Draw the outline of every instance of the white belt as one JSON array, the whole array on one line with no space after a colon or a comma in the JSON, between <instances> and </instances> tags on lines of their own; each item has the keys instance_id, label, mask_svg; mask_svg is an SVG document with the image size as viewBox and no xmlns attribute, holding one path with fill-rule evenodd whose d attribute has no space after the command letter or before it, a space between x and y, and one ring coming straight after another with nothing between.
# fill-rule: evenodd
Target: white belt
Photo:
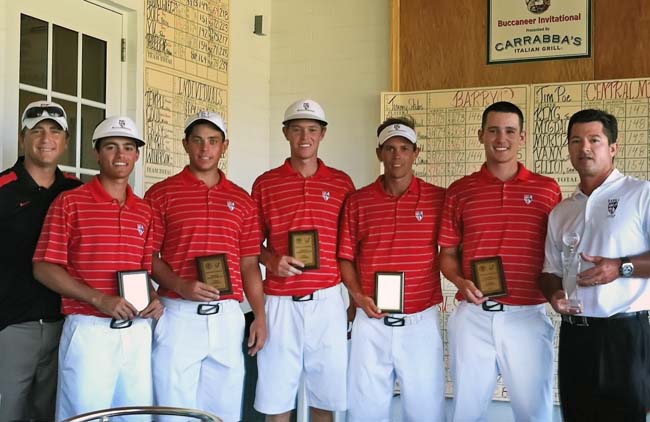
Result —
<instances>
[{"instance_id":1,"label":"white belt","mask_svg":"<svg viewBox=\"0 0 650 422\"><path fill-rule=\"evenodd\" d=\"M291 300L295 302L308 302L314 300L323 300L332 297L341 297L341 289L340 284L337 284L328 288L317 290L310 294L293 296L289 295L290 296L268 295L270 296L285 300Z\"/></svg>"},{"instance_id":2,"label":"white belt","mask_svg":"<svg viewBox=\"0 0 650 422\"><path fill-rule=\"evenodd\" d=\"M175 298L161 297L160 299L166 309L185 314L192 314L200 316L206 315L217 314L241 311L239 304L239 302L233 299L229 299L207 302L198 302ZM196 314L199 308L216 310L216 312L201 314Z\"/></svg>"}]
</instances>

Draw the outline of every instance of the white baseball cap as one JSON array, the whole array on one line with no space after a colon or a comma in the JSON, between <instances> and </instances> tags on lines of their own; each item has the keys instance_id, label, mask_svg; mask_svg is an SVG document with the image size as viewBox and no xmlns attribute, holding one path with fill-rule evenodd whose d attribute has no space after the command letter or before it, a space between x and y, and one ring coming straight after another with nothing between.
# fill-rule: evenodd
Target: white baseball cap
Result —
<instances>
[{"instance_id":1,"label":"white baseball cap","mask_svg":"<svg viewBox=\"0 0 650 422\"><path fill-rule=\"evenodd\" d=\"M284 116L283 124L286 124L288 121L300 119L309 119L319 121L324 125L328 124L323 108L316 101L309 99L303 99L295 102L286 109Z\"/></svg>"},{"instance_id":2,"label":"white baseball cap","mask_svg":"<svg viewBox=\"0 0 650 422\"><path fill-rule=\"evenodd\" d=\"M217 127L223 134L225 139L227 138L227 134L226 125L222 116L218 113L210 111L201 111L188 117L185 122L184 131L187 134L188 129L194 124L201 121L205 121L211 123Z\"/></svg>"},{"instance_id":3,"label":"white baseball cap","mask_svg":"<svg viewBox=\"0 0 650 422\"><path fill-rule=\"evenodd\" d=\"M93 148L95 146L96 142L101 139L111 137L124 137L134 139L138 147L144 146L145 144L134 122L129 117L123 116L112 116L107 118L97 125L94 131L92 139Z\"/></svg>"},{"instance_id":4,"label":"white baseball cap","mask_svg":"<svg viewBox=\"0 0 650 422\"><path fill-rule=\"evenodd\" d=\"M41 121L48 119L52 120L61 126L64 130L68 131L67 117L66 113L62 106L56 103L47 101L37 101L29 104L22 113L22 122L23 128L31 129Z\"/></svg>"},{"instance_id":5,"label":"white baseball cap","mask_svg":"<svg viewBox=\"0 0 650 422\"><path fill-rule=\"evenodd\" d=\"M411 143L416 144L417 140L416 137L416 133L413 129L406 125L399 123L387 125L379 134L378 137L378 145L382 146L385 142L394 137L402 137L410 141Z\"/></svg>"}]
</instances>

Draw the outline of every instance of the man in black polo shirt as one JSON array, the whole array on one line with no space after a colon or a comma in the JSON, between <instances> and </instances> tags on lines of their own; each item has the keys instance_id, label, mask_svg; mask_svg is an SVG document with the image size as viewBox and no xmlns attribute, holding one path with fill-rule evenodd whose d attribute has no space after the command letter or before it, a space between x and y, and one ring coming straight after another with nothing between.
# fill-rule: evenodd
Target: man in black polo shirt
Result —
<instances>
[{"instance_id":1,"label":"man in black polo shirt","mask_svg":"<svg viewBox=\"0 0 650 422\"><path fill-rule=\"evenodd\" d=\"M65 111L58 103L39 101L28 105L22 115L22 128L18 138L25 152L12 167L0 173L0 272L0 421L30 419L53 420L56 388L57 353L62 324L59 296L34 279L32 272L32 258L44 219L50 204L60 192L80 186L82 181L63 174L57 167L58 162L68 146L69 134Z\"/></svg>"}]
</instances>

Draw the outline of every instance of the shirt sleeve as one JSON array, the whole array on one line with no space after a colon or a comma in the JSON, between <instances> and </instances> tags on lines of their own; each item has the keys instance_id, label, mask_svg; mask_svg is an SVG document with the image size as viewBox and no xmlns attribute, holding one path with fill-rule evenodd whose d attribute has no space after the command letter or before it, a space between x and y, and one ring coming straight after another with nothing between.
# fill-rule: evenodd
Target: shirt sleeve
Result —
<instances>
[{"instance_id":1,"label":"shirt sleeve","mask_svg":"<svg viewBox=\"0 0 650 422\"><path fill-rule=\"evenodd\" d=\"M545 243L545 255L543 268L542 272L556 275L562 278L562 266L561 249L557 246L562 244L558 242L559 230L556 213L552 211L549 217Z\"/></svg>"},{"instance_id":2,"label":"shirt sleeve","mask_svg":"<svg viewBox=\"0 0 650 422\"><path fill-rule=\"evenodd\" d=\"M152 244L151 242L152 251L158 252L162 249L162 244L164 239L166 226L162 208L162 199L158 189L154 186L146 192L144 198L148 203L152 210L153 223L152 232Z\"/></svg>"},{"instance_id":3,"label":"shirt sleeve","mask_svg":"<svg viewBox=\"0 0 650 422\"><path fill-rule=\"evenodd\" d=\"M242 225L243 229L240 238L240 257L251 256L255 256L260 255L260 250L262 239L260 220L256 204L251 198L247 198L247 211Z\"/></svg>"},{"instance_id":4,"label":"shirt sleeve","mask_svg":"<svg viewBox=\"0 0 650 422\"><path fill-rule=\"evenodd\" d=\"M64 266L68 264L68 244L71 237L70 211L65 200L65 195L59 195L51 205L46 216L33 258L33 262L47 262Z\"/></svg>"},{"instance_id":5,"label":"shirt sleeve","mask_svg":"<svg viewBox=\"0 0 650 422\"><path fill-rule=\"evenodd\" d=\"M254 183L252 189L251 195L256 207L257 221L259 225L260 235L260 243L264 240L268 238L268 229L266 226L264 218L261 188L260 185L260 179L258 178Z\"/></svg>"},{"instance_id":6,"label":"shirt sleeve","mask_svg":"<svg viewBox=\"0 0 650 422\"><path fill-rule=\"evenodd\" d=\"M456 247L462 242L462 221L460 217L463 211L459 209L458 198L456 194L456 190L452 184L446 193L442 214L441 225L438 242L441 247Z\"/></svg>"},{"instance_id":7,"label":"shirt sleeve","mask_svg":"<svg viewBox=\"0 0 650 422\"><path fill-rule=\"evenodd\" d=\"M337 254L338 258L354 261L356 256L358 227L358 214L354 199L350 196L348 196L344 203L342 212L340 218L338 242L338 250Z\"/></svg>"}]
</instances>

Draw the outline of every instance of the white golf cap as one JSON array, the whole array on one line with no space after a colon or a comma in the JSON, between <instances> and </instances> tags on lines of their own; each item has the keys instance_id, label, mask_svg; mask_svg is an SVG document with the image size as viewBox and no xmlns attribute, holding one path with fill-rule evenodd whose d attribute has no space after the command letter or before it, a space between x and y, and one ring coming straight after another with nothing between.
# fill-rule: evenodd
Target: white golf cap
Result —
<instances>
[{"instance_id":1,"label":"white golf cap","mask_svg":"<svg viewBox=\"0 0 650 422\"><path fill-rule=\"evenodd\" d=\"M394 137L402 137L408 140L414 144L417 142L416 137L416 133L413 129L406 125L397 123L398 124L392 124L384 128L380 133L378 137L378 145L381 146L388 140Z\"/></svg>"},{"instance_id":2,"label":"white golf cap","mask_svg":"<svg viewBox=\"0 0 650 422\"><path fill-rule=\"evenodd\" d=\"M187 134L188 129L194 124L198 122L203 121L210 123L217 127L223 134L225 139L227 138L227 134L226 125L222 116L218 113L210 111L201 111L188 117L185 122L184 131Z\"/></svg>"},{"instance_id":3,"label":"white golf cap","mask_svg":"<svg viewBox=\"0 0 650 422\"><path fill-rule=\"evenodd\" d=\"M316 101L309 99L302 99L291 104L286 110L284 116L283 124L286 124L288 121L300 119L309 119L319 121L324 125L328 124L323 108Z\"/></svg>"},{"instance_id":4,"label":"white golf cap","mask_svg":"<svg viewBox=\"0 0 650 422\"><path fill-rule=\"evenodd\" d=\"M54 121L61 126L64 130L68 131L67 115L62 106L54 102L42 101L37 101L29 104L22 113L22 122L23 128L31 129L41 121L49 119Z\"/></svg>"},{"instance_id":5,"label":"white golf cap","mask_svg":"<svg viewBox=\"0 0 650 422\"><path fill-rule=\"evenodd\" d=\"M138 147L144 146L145 144L134 122L129 117L123 116L112 116L107 118L97 125L94 131L92 139L93 148L98 140L110 137L124 137L134 139Z\"/></svg>"}]
</instances>

